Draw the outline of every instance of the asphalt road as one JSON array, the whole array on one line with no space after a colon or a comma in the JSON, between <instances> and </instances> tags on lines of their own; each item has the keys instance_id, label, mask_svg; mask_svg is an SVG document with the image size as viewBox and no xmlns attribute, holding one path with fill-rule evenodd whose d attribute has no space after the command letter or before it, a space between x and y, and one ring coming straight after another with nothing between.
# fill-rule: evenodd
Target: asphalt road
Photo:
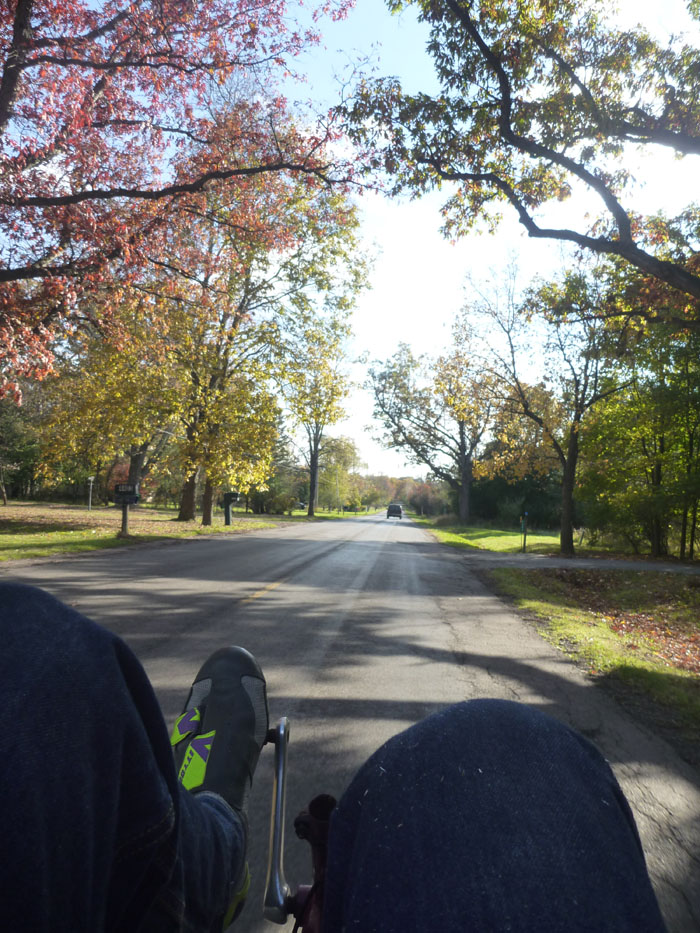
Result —
<instances>
[{"instance_id":1,"label":"asphalt road","mask_svg":"<svg viewBox=\"0 0 700 933\"><path fill-rule=\"evenodd\" d=\"M272 721L285 714L291 721L287 823L312 797L323 791L339 796L357 767L388 737L444 705L475 697L500 697L528 703L561 719L591 738L611 762L635 813L655 887L670 931L700 930L700 776L677 757L667 744L639 726L581 672L482 586L470 568L479 558L435 544L427 534L406 520L365 517L341 522L292 525L237 537L204 539L100 552L64 559L19 562L2 565L1 576L41 586L123 637L141 659L157 692L168 726L179 712L188 687L202 660L223 643L241 643L257 656L267 677ZM264 751L251 800L253 890L237 931L275 931L260 916L271 790L272 752ZM286 866L290 882L308 881L307 852L288 827Z\"/></svg>"}]
</instances>

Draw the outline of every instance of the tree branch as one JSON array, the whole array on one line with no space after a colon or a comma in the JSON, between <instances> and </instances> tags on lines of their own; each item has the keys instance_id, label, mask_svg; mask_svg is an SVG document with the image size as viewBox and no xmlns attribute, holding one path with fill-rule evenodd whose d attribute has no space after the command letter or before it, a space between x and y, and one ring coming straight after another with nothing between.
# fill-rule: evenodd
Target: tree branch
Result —
<instances>
[{"instance_id":1,"label":"tree branch","mask_svg":"<svg viewBox=\"0 0 700 933\"><path fill-rule=\"evenodd\" d=\"M118 187L106 189L93 189L62 195L33 196L24 198L14 198L0 197L0 203L13 208L32 207L51 207L72 205L88 201L106 201L122 198L148 200L159 200L168 197L200 192L209 182L226 180L236 177L250 177L270 172L287 171L296 174L314 175L327 184L332 184L333 180L328 175L325 167L309 165L281 159L260 165L237 168L214 170L204 173L192 182L175 183L158 189L149 189Z\"/></svg>"},{"instance_id":2,"label":"tree branch","mask_svg":"<svg viewBox=\"0 0 700 933\"><path fill-rule=\"evenodd\" d=\"M510 183L494 173L476 173L444 170L437 157L433 156L417 160L430 165L443 180L485 182L501 190L516 210L521 224L525 227L530 237L567 241L598 253L618 256L625 259L641 270L665 282L675 288L700 300L700 278L674 263L656 258L636 245L633 241L590 236L567 228L543 228L538 225Z\"/></svg>"},{"instance_id":3,"label":"tree branch","mask_svg":"<svg viewBox=\"0 0 700 933\"><path fill-rule=\"evenodd\" d=\"M487 64L497 79L500 91L499 118L499 132L506 143L535 158L545 160L560 166L580 179L600 196L615 220L621 240L631 241L631 222L629 216L603 181L583 167L580 163L550 148L518 134L512 129L512 97L510 81L501 61L482 37L469 13L458 0L447 0L448 5L478 48Z\"/></svg>"},{"instance_id":4,"label":"tree branch","mask_svg":"<svg viewBox=\"0 0 700 933\"><path fill-rule=\"evenodd\" d=\"M3 131L12 114L12 106L17 90L19 79L25 63L29 40L32 34L30 23L34 0L18 0L15 15L12 42L5 61L2 79L0 83L0 132Z\"/></svg>"}]
</instances>

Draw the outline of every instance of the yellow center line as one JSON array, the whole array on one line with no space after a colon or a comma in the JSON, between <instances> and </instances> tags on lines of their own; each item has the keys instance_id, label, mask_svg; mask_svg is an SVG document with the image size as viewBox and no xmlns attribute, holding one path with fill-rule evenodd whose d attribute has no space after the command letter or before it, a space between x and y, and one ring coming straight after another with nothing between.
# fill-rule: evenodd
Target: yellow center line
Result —
<instances>
[{"instance_id":1,"label":"yellow center line","mask_svg":"<svg viewBox=\"0 0 700 933\"><path fill-rule=\"evenodd\" d=\"M259 590L249 596L246 597L241 600L241 605L252 601L256 599L279 586L284 580L280 580L275 582L271 583Z\"/></svg>"}]
</instances>

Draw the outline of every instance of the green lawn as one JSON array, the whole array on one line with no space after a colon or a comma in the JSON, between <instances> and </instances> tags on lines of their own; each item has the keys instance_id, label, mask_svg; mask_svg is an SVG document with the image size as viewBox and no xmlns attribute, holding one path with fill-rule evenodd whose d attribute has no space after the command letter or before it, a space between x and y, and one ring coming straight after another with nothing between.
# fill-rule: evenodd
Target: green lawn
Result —
<instances>
[{"instance_id":1,"label":"green lawn","mask_svg":"<svg viewBox=\"0 0 700 933\"><path fill-rule=\"evenodd\" d=\"M437 524L434 519L414 518L417 522L427 528L440 541L455 547L468 548L476 548L505 553L517 553L523 550L523 537L519 530L502 530L472 525L465 526ZM528 553L557 553L559 548L559 532L527 532L526 549Z\"/></svg>"}]
</instances>

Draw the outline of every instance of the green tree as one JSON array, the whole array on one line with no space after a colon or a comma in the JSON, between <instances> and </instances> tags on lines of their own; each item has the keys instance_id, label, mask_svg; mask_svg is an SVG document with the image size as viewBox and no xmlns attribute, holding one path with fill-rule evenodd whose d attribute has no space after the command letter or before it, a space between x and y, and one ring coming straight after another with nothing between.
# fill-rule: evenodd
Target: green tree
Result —
<instances>
[{"instance_id":1,"label":"green tree","mask_svg":"<svg viewBox=\"0 0 700 933\"><path fill-rule=\"evenodd\" d=\"M324 508L341 510L345 508L356 510L361 506L361 484L357 469L359 456L355 443L348 437L324 437L319 452L319 488L318 503Z\"/></svg>"},{"instance_id":2,"label":"green tree","mask_svg":"<svg viewBox=\"0 0 700 933\"><path fill-rule=\"evenodd\" d=\"M402 344L396 354L379 369L379 364L370 370L369 381L375 400L374 414L383 426L383 439L390 447L405 451L412 462L428 467L436 477L445 481L457 496L460 522L467 523L469 519L469 493L474 474L474 466L496 414L497 405L493 391L493 380L476 370L465 346L456 345L449 354L432 362L424 358L416 359L406 344Z\"/></svg>"},{"instance_id":3,"label":"green tree","mask_svg":"<svg viewBox=\"0 0 700 933\"><path fill-rule=\"evenodd\" d=\"M384 506L396 498L396 493L397 481L385 475L369 475L364 477L364 484L361 499L362 504L369 507L377 507Z\"/></svg>"},{"instance_id":4,"label":"green tree","mask_svg":"<svg viewBox=\"0 0 700 933\"><path fill-rule=\"evenodd\" d=\"M272 449L271 465L264 485L253 490L247 499L255 513L281 514L297 507L300 502L305 501L308 495L308 479L304 466L297 462L292 441L285 429L283 419L279 416L276 426L276 437Z\"/></svg>"},{"instance_id":5,"label":"green tree","mask_svg":"<svg viewBox=\"0 0 700 933\"><path fill-rule=\"evenodd\" d=\"M205 477L202 506L202 525L212 525L215 493L222 485L246 493L252 488L262 484L270 471L279 413L275 397L265 386L264 380L257 378L254 370L249 368L233 377L217 392L209 391L206 398L197 408L198 421L195 429L188 434L188 439L183 451L186 465L197 464Z\"/></svg>"},{"instance_id":6,"label":"green tree","mask_svg":"<svg viewBox=\"0 0 700 933\"><path fill-rule=\"evenodd\" d=\"M674 528L680 557L693 556L697 527L697 512L700 495L700 372L698 339L695 333L675 335L655 329L651 334L642 334L628 358L629 384L620 395L610 399L596 412L585 430L586 455L583 462L581 491L590 525L596 530L612 532L627 539L636 550L647 540L653 556L665 556L670 551L669 531Z\"/></svg>"},{"instance_id":7,"label":"green tree","mask_svg":"<svg viewBox=\"0 0 700 933\"><path fill-rule=\"evenodd\" d=\"M395 179L395 189L418 193L450 184L454 192L445 205L447 233L457 237L478 221L496 224L501 204L511 205L530 237L562 241L599 254L620 257L643 276L683 295L684 319L700 325L699 212L692 204L679 218L638 217L631 192L630 149L670 150L683 159L700 155L700 74L696 66L700 51L679 36L668 45L656 41L645 28L623 29L614 25L610 6L602 0L415 0L387 0L392 11L415 5L431 31L428 46L440 85L439 93L407 95L394 77L364 82L351 106L344 107L356 139L375 150L375 165L387 169ZM585 194L596 223L570 221L552 226L542 207L569 197L574 191ZM694 19L700 16L698 4L688 6ZM655 311L662 320L667 310L659 303Z\"/></svg>"},{"instance_id":8,"label":"green tree","mask_svg":"<svg viewBox=\"0 0 700 933\"><path fill-rule=\"evenodd\" d=\"M26 493L32 489L38 461L39 447L37 432L26 411L17 408L13 401L6 399L0 399L0 494L4 505L8 505L8 488Z\"/></svg>"},{"instance_id":9,"label":"green tree","mask_svg":"<svg viewBox=\"0 0 700 933\"><path fill-rule=\"evenodd\" d=\"M516 418L528 420L536 425L539 436L537 440L550 448L557 460L561 475L560 546L562 555L574 556L574 497L581 444L581 425L594 407L619 390L620 386L615 366L617 341L602 321L582 315L575 322L567 322L561 313L561 307L580 309L595 302L596 284L594 277L568 275L562 282L554 281L531 289L526 303L519 303L511 291L506 297L481 293L466 315L475 314L488 323L492 334L485 363L498 381L500 393L506 410ZM526 376L539 370L546 375L538 381ZM540 365L533 369L532 362L537 356Z\"/></svg>"}]
</instances>

